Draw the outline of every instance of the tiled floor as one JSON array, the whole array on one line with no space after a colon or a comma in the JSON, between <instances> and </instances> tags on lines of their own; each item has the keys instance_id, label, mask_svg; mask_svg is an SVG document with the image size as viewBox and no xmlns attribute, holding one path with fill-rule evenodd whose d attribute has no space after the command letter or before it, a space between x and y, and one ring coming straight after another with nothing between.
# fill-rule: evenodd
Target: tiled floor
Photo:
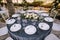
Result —
<instances>
[{"instance_id":1,"label":"tiled floor","mask_svg":"<svg viewBox=\"0 0 60 40\"><path fill-rule=\"evenodd\" d=\"M53 30L60 31L60 25L56 23L52 23L54 24L52 28Z\"/></svg>"},{"instance_id":2,"label":"tiled floor","mask_svg":"<svg viewBox=\"0 0 60 40\"><path fill-rule=\"evenodd\" d=\"M0 23L0 28L4 27L5 25L6 27L6 24L1 22Z\"/></svg>"},{"instance_id":3,"label":"tiled floor","mask_svg":"<svg viewBox=\"0 0 60 40\"><path fill-rule=\"evenodd\" d=\"M56 35L52 34L48 35L45 39L46 40L60 40ZM14 40L10 37L8 37L4 40Z\"/></svg>"},{"instance_id":4,"label":"tiled floor","mask_svg":"<svg viewBox=\"0 0 60 40\"><path fill-rule=\"evenodd\" d=\"M45 38L45 40L60 40L60 26L58 26L58 23L60 25L60 21L59 20L55 20L54 24L55 26L52 28L52 31L50 35ZM6 29L6 24L3 23L0 23L0 40L12 40L9 35L9 37L8 30ZM4 33L3 31L5 31L5 35L1 35L1 33ZM55 30L57 26L57 29L59 29L59 30ZM6 31L5 30L6 30Z\"/></svg>"},{"instance_id":5,"label":"tiled floor","mask_svg":"<svg viewBox=\"0 0 60 40\"><path fill-rule=\"evenodd\" d=\"M13 40L11 37L7 37L5 40Z\"/></svg>"},{"instance_id":6,"label":"tiled floor","mask_svg":"<svg viewBox=\"0 0 60 40\"><path fill-rule=\"evenodd\" d=\"M8 32L8 31L7 27L3 27L1 28L0 29L0 36L6 35Z\"/></svg>"},{"instance_id":7,"label":"tiled floor","mask_svg":"<svg viewBox=\"0 0 60 40\"><path fill-rule=\"evenodd\" d=\"M52 34L48 35L45 39L46 40L60 40L56 35Z\"/></svg>"}]
</instances>

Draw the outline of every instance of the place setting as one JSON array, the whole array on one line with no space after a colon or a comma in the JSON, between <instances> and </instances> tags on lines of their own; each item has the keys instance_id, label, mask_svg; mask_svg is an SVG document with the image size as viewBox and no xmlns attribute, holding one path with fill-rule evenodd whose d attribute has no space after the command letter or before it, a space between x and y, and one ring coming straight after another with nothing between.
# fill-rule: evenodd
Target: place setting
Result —
<instances>
[{"instance_id":1,"label":"place setting","mask_svg":"<svg viewBox=\"0 0 60 40\"><path fill-rule=\"evenodd\" d=\"M13 24L10 28L11 33L12 32L16 32L20 31L22 27L21 24Z\"/></svg>"}]
</instances>

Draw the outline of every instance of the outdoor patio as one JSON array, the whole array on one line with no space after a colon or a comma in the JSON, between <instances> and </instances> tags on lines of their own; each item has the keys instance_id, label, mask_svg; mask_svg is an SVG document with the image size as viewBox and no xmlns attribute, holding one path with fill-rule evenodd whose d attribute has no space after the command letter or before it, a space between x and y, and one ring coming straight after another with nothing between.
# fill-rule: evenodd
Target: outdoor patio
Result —
<instances>
[{"instance_id":1,"label":"outdoor patio","mask_svg":"<svg viewBox=\"0 0 60 40\"><path fill-rule=\"evenodd\" d=\"M0 0L0 40L60 40L60 0L9 0L11 1L7 0Z\"/></svg>"}]
</instances>

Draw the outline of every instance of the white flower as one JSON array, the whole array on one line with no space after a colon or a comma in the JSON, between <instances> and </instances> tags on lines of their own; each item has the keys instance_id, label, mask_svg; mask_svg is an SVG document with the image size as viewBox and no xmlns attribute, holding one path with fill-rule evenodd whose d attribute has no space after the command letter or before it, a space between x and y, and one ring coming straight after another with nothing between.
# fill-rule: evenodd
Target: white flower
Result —
<instances>
[{"instance_id":1,"label":"white flower","mask_svg":"<svg viewBox=\"0 0 60 40\"><path fill-rule=\"evenodd\" d=\"M37 16L37 14L33 14L33 17Z\"/></svg>"},{"instance_id":2,"label":"white flower","mask_svg":"<svg viewBox=\"0 0 60 40\"><path fill-rule=\"evenodd\" d=\"M26 16L26 14L23 15Z\"/></svg>"},{"instance_id":3,"label":"white flower","mask_svg":"<svg viewBox=\"0 0 60 40\"><path fill-rule=\"evenodd\" d=\"M25 17L25 18L29 18L29 14L30 15L28 12Z\"/></svg>"},{"instance_id":4,"label":"white flower","mask_svg":"<svg viewBox=\"0 0 60 40\"><path fill-rule=\"evenodd\" d=\"M27 14L25 18L28 18L30 16L28 15Z\"/></svg>"},{"instance_id":5,"label":"white flower","mask_svg":"<svg viewBox=\"0 0 60 40\"><path fill-rule=\"evenodd\" d=\"M38 17L39 16L35 16L34 19L37 19Z\"/></svg>"},{"instance_id":6,"label":"white flower","mask_svg":"<svg viewBox=\"0 0 60 40\"><path fill-rule=\"evenodd\" d=\"M30 14L29 17L30 18L33 16Z\"/></svg>"}]
</instances>

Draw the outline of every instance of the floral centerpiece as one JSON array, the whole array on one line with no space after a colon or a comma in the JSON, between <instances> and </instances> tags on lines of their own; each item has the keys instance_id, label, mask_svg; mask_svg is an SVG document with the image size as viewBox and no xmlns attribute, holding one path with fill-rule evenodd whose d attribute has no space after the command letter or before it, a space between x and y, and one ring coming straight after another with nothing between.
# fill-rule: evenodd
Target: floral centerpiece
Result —
<instances>
[{"instance_id":1,"label":"floral centerpiece","mask_svg":"<svg viewBox=\"0 0 60 40\"><path fill-rule=\"evenodd\" d=\"M34 13L23 13L25 14L21 14L21 18L26 19L35 20L39 20L39 16L40 17L38 14Z\"/></svg>"}]
</instances>

